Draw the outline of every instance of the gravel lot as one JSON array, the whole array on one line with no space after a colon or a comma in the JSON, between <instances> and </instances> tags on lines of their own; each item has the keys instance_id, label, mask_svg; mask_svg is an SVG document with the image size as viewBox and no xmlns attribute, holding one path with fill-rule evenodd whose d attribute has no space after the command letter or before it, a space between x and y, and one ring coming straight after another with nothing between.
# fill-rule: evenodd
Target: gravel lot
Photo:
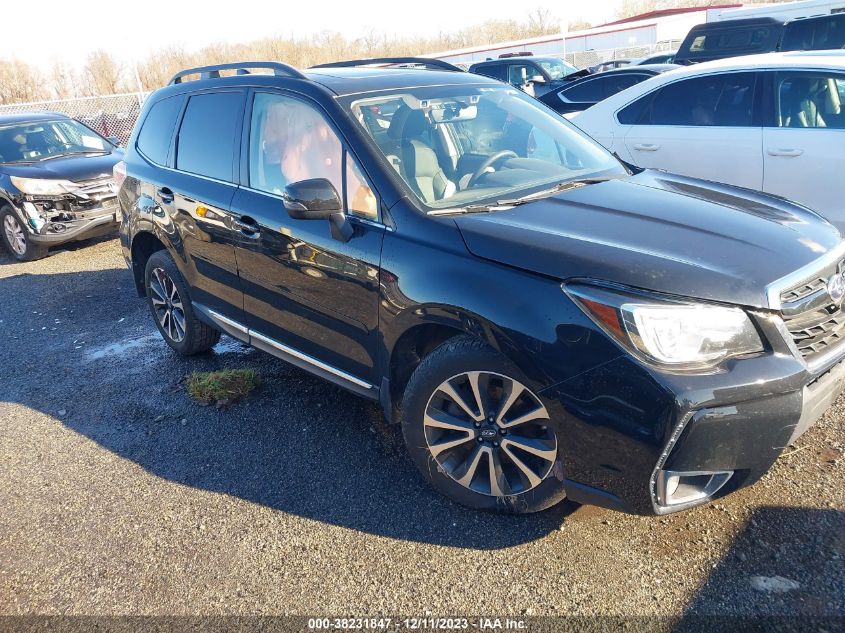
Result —
<instances>
[{"instance_id":1,"label":"gravel lot","mask_svg":"<svg viewBox=\"0 0 845 633\"><path fill-rule=\"evenodd\" d=\"M159 338L144 302L136 297L115 239L65 249L42 261L18 265L0 250L0 551L0 614L172 615L223 614L372 615L665 615L691 617L703 614L845 616L845 398L793 447L761 482L712 505L665 518L634 517L568 503L531 517L500 517L476 513L443 500L424 483L405 456L398 429L386 427L376 406L225 337L212 353L188 360L178 359ZM255 366L264 384L249 399L227 409L199 406L188 399L181 382L190 371Z\"/></svg>"}]
</instances>

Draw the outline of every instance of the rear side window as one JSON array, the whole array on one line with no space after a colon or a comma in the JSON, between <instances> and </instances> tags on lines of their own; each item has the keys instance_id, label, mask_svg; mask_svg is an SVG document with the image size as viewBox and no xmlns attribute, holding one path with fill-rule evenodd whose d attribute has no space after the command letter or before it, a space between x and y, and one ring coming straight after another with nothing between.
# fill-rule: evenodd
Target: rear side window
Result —
<instances>
[{"instance_id":1,"label":"rear side window","mask_svg":"<svg viewBox=\"0 0 845 633\"><path fill-rule=\"evenodd\" d=\"M136 144L138 150L153 162L162 165L166 165L172 135L183 101L181 96L163 99L153 104L141 127Z\"/></svg>"},{"instance_id":2,"label":"rear side window","mask_svg":"<svg viewBox=\"0 0 845 633\"><path fill-rule=\"evenodd\" d=\"M754 96L756 80L756 73L726 73L689 79L672 83L662 88L652 99L649 105L640 114L637 123L643 125L684 126L709 126L742 127L753 125Z\"/></svg>"},{"instance_id":3,"label":"rear side window","mask_svg":"<svg viewBox=\"0 0 845 633\"><path fill-rule=\"evenodd\" d=\"M506 81L507 65L505 64L496 64L477 68L474 72L478 74L502 81Z\"/></svg>"},{"instance_id":4,"label":"rear side window","mask_svg":"<svg viewBox=\"0 0 845 633\"><path fill-rule=\"evenodd\" d=\"M817 18L806 20L798 20L786 24L780 49L785 51L798 50L828 50L845 48L845 14L836 14L823 18Z\"/></svg>"},{"instance_id":5,"label":"rear side window","mask_svg":"<svg viewBox=\"0 0 845 633\"><path fill-rule=\"evenodd\" d=\"M584 81L565 89L561 91L560 95L570 101L578 103L595 103L605 98L605 92L604 85L607 78L596 78Z\"/></svg>"},{"instance_id":6,"label":"rear side window","mask_svg":"<svg viewBox=\"0 0 845 633\"><path fill-rule=\"evenodd\" d=\"M190 97L178 135L177 146L176 169L225 181L233 181L233 168L237 134L240 127L243 107L243 97L241 92L223 92L197 95Z\"/></svg>"}]
</instances>

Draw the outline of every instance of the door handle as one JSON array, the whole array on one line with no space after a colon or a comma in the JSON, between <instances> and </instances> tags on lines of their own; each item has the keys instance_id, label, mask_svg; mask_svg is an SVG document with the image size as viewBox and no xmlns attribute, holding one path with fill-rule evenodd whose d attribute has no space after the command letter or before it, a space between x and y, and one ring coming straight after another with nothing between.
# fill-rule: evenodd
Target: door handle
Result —
<instances>
[{"instance_id":1,"label":"door handle","mask_svg":"<svg viewBox=\"0 0 845 633\"><path fill-rule=\"evenodd\" d=\"M633 146L635 150L640 151L654 152L660 149L660 145L656 144L636 144Z\"/></svg>"},{"instance_id":2,"label":"door handle","mask_svg":"<svg viewBox=\"0 0 845 633\"><path fill-rule=\"evenodd\" d=\"M793 157L801 156L804 152L800 149L790 149L770 148L766 151L770 156Z\"/></svg>"},{"instance_id":3,"label":"door handle","mask_svg":"<svg viewBox=\"0 0 845 633\"><path fill-rule=\"evenodd\" d=\"M249 237L257 237L260 230L260 227L255 220L248 216L241 216L240 218L236 217L232 219L232 223L240 232Z\"/></svg>"},{"instance_id":4,"label":"door handle","mask_svg":"<svg viewBox=\"0 0 845 633\"><path fill-rule=\"evenodd\" d=\"M162 187L157 190L157 194L162 203L167 204L172 204L174 200L174 196L173 191L166 187Z\"/></svg>"}]
</instances>

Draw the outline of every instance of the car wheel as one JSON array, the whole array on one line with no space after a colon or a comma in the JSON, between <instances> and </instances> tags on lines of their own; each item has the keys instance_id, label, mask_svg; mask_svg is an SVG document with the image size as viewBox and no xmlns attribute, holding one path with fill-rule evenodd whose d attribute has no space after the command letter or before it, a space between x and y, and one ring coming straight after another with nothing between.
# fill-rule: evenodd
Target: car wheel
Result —
<instances>
[{"instance_id":1,"label":"car wheel","mask_svg":"<svg viewBox=\"0 0 845 633\"><path fill-rule=\"evenodd\" d=\"M180 355L187 356L209 350L220 340L220 332L196 318L190 299L189 291L173 259L166 250L154 252L148 261L145 270L145 287L150 309L159 330L166 343Z\"/></svg>"},{"instance_id":2,"label":"car wheel","mask_svg":"<svg viewBox=\"0 0 845 633\"><path fill-rule=\"evenodd\" d=\"M439 491L459 503L476 509L512 513L531 513L549 508L565 498L560 445L560 432L540 398L527 386L528 382L519 369L505 357L480 341L466 336L459 336L444 343L424 359L412 374L403 399L401 417L404 437L411 457L423 475Z\"/></svg>"},{"instance_id":3,"label":"car wheel","mask_svg":"<svg viewBox=\"0 0 845 633\"><path fill-rule=\"evenodd\" d=\"M4 245L11 255L19 261L32 261L47 256L48 249L42 245L33 243L29 238L28 232L12 209L5 205L0 211L0 227L2 227L2 237Z\"/></svg>"}]
</instances>

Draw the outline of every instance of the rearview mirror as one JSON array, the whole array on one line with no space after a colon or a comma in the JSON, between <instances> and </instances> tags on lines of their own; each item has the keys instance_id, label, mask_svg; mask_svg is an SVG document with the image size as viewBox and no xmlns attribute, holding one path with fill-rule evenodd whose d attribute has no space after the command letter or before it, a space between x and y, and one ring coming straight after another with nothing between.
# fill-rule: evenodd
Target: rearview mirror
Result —
<instances>
[{"instance_id":1,"label":"rearview mirror","mask_svg":"<svg viewBox=\"0 0 845 633\"><path fill-rule=\"evenodd\" d=\"M286 186L282 197L285 207L292 218L309 220L328 219L333 215L343 212L342 202L335 188L329 180L322 178L317 178L295 182Z\"/></svg>"},{"instance_id":2,"label":"rearview mirror","mask_svg":"<svg viewBox=\"0 0 845 633\"><path fill-rule=\"evenodd\" d=\"M343 205L336 189L329 180L321 178L298 181L287 185L282 196L284 205L291 217L295 219L312 220L329 219L332 237L340 241L346 242L350 240L354 233L354 228L347 218L343 211Z\"/></svg>"}]
</instances>

